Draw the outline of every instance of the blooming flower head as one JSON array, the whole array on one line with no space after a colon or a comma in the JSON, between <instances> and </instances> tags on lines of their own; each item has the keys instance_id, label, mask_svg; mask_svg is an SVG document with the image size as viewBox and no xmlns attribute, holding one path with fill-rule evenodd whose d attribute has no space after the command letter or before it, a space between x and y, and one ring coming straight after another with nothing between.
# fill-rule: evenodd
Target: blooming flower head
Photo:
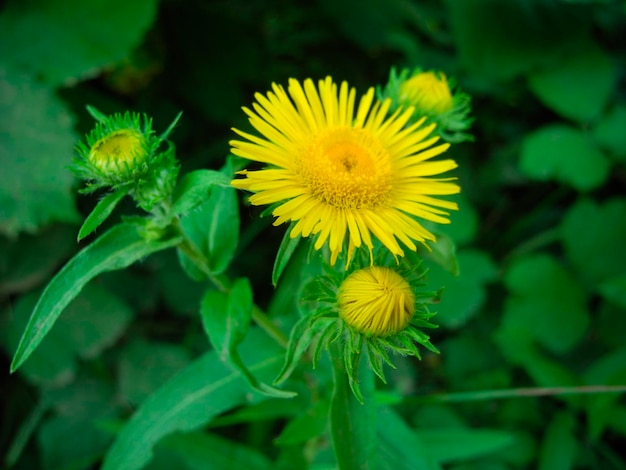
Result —
<instances>
[{"instance_id":1,"label":"blooming flower head","mask_svg":"<svg viewBox=\"0 0 626 470\"><path fill-rule=\"evenodd\" d=\"M445 74L441 73L437 74L431 71L419 73L408 79L400 85L400 99L412 104L418 109L431 113L441 114L449 110L453 107L453 98Z\"/></svg>"},{"instance_id":2,"label":"blooming flower head","mask_svg":"<svg viewBox=\"0 0 626 470\"><path fill-rule=\"evenodd\" d=\"M389 352L421 358L417 345L421 345L432 352L438 352L422 329L437 327L428 320L435 314L428 310L428 305L439 301L441 292L423 291L423 278L425 271L418 256L412 253L395 264L387 253L382 256L377 248L374 266L362 256L356 257L352 267L344 273L326 267L326 273L307 284L302 295L302 309L304 316L292 329L284 368L279 375L277 382L285 380L308 345L314 346L314 365L322 349L337 341L341 342L349 383L357 399L362 400L357 377L361 354L367 354L370 367L384 382L383 364L393 365Z\"/></svg>"},{"instance_id":3,"label":"blooming flower head","mask_svg":"<svg viewBox=\"0 0 626 470\"><path fill-rule=\"evenodd\" d=\"M268 165L262 170L240 172L243 177L232 182L233 186L254 192L249 201L255 205L273 204L274 225L291 222L290 237L315 237L314 249L329 245L331 266L341 253L347 253L346 264L350 262L355 250L365 245L371 254L374 244L376 238L396 257L405 255L403 246L414 252L417 243L436 240L434 236L420 224L419 219L440 223L449 223L447 210L457 210L457 205L439 197L457 193L461 190L451 177L433 177L458 166L452 159L430 161L448 149L449 144L436 144L440 137L432 135L434 124L424 126L424 118L407 126L414 109L399 109L390 115L391 100L375 101L373 87L356 103L356 91L343 81L339 87L328 77L316 86L310 78L303 83L291 78L287 90L276 84L267 95L256 94L252 110L244 108L252 125L263 137L234 129L244 140L231 141L232 154Z\"/></svg>"}]
</instances>

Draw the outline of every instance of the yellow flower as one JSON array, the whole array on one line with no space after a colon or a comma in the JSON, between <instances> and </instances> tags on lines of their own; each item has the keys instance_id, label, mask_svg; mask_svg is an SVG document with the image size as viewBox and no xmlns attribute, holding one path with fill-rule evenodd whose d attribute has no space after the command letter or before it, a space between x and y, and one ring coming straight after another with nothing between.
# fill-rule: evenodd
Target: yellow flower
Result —
<instances>
[{"instance_id":1,"label":"yellow flower","mask_svg":"<svg viewBox=\"0 0 626 470\"><path fill-rule=\"evenodd\" d=\"M88 158L93 165L105 174L113 174L131 169L141 162L147 157L145 149L145 138L140 132L129 129L121 129L104 136L91 147Z\"/></svg>"},{"instance_id":2,"label":"yellow flower","mask_svg":"<svg viewBox=\"0 0 626 470\"><path fill-rule=\"evenodd\" d=\"M400 101L410 104L419 110L427 113L440 114L450 110L454 105L453 97L450 90L446 76L442 73L436 74L433 72L422 72L410 78L401 84L400 89Z\"/></svg>"},{"instance_id":3,"label":"yellow flower","mask_svg":"<svg viewBox=\"0 0 626 470\"><path fill-rule=\"evenodd\" d=\"M340 317L349 325L358 331L367 335L383 337L400 332L408 326L415 311L415 298L410 285L402 276L392 269L378 266L372 266L354 272L344 280L340 286L337 296Z\"/></svg>"},{"instance_id":4,"label":"yellow flower","mask_svg":"<svg viewBox=\"0 0 626 470\"><path fill-rule=\"evenodd\" d=\"M450 144L433 145L439 140L438 136L429 137L436 125L422 126L424 119L406 127L414 109L399 110L388 116L391 100L374 102L374 88L370 89L361 99L355 111L355 90L343 81L339 87L328 77L316 86L310 78L303 83L290 79L287 93L282 86L273 85L273 91L264 96L258 93L252 110L244 108L252 125L264 137L259 137L234 129L246 141L236 140L231 142L232 154L268 165L264 170L239 172L245 177L232 181L233 186L256 193L249 198L253 205L274 204L275 225L292 222L290 238L316 236L314 247L318 250L328 243L331 254L330 264L334 264L347 241L349 262L355 249L365 245L372 254L374 236L395 256L405 255L399 241L411 250L416 250L415 242L435 241L435 237L415 219L420 218L439 223L449 223L447 210L457 210L457 204L437 197L459 193L459 185L450 182L456 178L431 178L458 166L453 160L428 161L446 150Z\"/></svg>"}]
</instances>

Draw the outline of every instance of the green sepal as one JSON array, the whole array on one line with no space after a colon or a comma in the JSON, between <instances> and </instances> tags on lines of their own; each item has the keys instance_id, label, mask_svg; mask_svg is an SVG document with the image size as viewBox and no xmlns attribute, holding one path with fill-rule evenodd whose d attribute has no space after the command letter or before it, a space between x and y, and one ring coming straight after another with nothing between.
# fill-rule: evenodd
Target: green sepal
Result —
<instances>
[{"instance_id":1,"label":"green sepal","mask_svg":"<svg viewBox=\"0 0 626 470\"><path fill-rule=\"evenodd\" d=\"M106 121L107 117L107 116L102 113L97 109L94 107L90 105L86 105L86 108L90 115L96 120L100 122Z\"/></svg>"},{"instance_id":2,"label":"green sepal","mask_svg":"<svg viewBox=\"0 0 626 470\"><path fill-rule=\"evenodd\" d=\"M182 116L182 111L177 114L177 115L172 122L168 127L158 138L159 141L162 142L166 141L173 130Z\"/></svg>"},{"instance_id":3,"label":"green sepal","mask_svg":"<svg viewBox=\"0 0 626 470\"><path fill-rule=\"evenodd\" d=\"M172 196L172 202L170 212L172 216L186 213L194 209L208 200L211 193L211 189L215 186L226 187L230 187L230 178L222 172L202 169L190 172L183 177L176 186Z\"/></svg>"},{"instance_id":4,"label":"green sepal","mask_svg":"<svg viewBox=\"0 0 626 470\"><path fill-rule=\"evenodd\" d=\"M80 229L77 237L77 241L80 241L91 233L106 220L124 196L128 194L130 190L130 186L122 186L117 190L109 194L101 199L89 215L88 215Z\"/></svg>"},{"instance_id":5,"label":"green sepal","mask_svg":"<svg viewBox=\"0 0 626 470\"><path fill-rule=\"evenodd\" d=\"M252 317L253 307L252 291L248 279L241 278L236 280L228 293L211 290L206 293L201 303L201 314L204 328L206 333L222 361L231 364L244 377L251 388L265 395L280 398L290 398L297 395L293 392L281 390L259 381L250 371L242 360L237 347L246 338Z\"/></svg>"},{"instance_id":6,"label":"green sepal","mask_svg":"<svg viewBox=\"0 0 626 470\"><path fill-rule=\"evenodd\" d=\"M142 236L137 224L121 224L112 228L81 251L64 266L52 279L43 292L26 326L11 365L11 372L17 370L42 341L66 306L77 296L87 282L102 272L122 269L151 254L176 245L183 239L173 236L148 240Z\"/></svg>"},{"instance_id":7,"label":"green sepal","mask_svg":"<svg viewBox=\"0 0 626 470\"><path fill-rule=\"evenodd\" d=\"M300 234L296 237L292 238L290 234L294 224L293 221L286 230L277 253L272 273L272 283L275 288L279 279L288 263L295 251L301 239Z\"/></svg>"}]
</instances>

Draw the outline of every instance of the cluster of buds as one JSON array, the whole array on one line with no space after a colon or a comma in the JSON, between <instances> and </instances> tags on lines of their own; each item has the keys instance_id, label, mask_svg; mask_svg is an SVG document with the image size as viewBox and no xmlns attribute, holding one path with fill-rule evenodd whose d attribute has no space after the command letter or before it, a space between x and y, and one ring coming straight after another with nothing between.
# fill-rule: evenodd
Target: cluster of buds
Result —
<instances>
[{"instance_id":1,"label":"cluster of buds","mask_svg":"<svg viewBox=\"0 0 626 470\"><path fill-rule=\"evenodd\" d=\"M125 188L129 194L142 209L149 211L170 197L175 185L179 168L173 144L166 139L176 124L178 117L160 137L153 132L151 118L134 113L116 114L107 117L89 106L89 111L97 121L95 128L86 136L86 140L77 144L77 155L71 167L74 174L79 178L86 181L86 186L81 192L90 193L103 188L108 188L114 191Z\"/></svg>"}]
</instances>

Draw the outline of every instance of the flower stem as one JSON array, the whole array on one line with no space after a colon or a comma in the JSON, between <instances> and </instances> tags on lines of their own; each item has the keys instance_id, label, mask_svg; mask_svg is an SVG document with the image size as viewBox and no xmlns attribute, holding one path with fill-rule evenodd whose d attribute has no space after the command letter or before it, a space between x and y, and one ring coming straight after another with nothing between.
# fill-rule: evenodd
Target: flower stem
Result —
<instances>
[{"instance_id":1,"label":"flower stem","mask_svg":"<svg viewBox=\"0 0 626 470\"><path fill-rule=\"evenodd\" d=\"M212 272L209 266L209 261L204 255L188 238L182 229L178 220L173 223L174 227L183 238L178 247L217 289L228 294L232 286L232 282L223 274L217 275ZM253 307L252 318L257 324L262 329L281 346L286 348L288 343L288 338L272 321L262 309L255 305Z\"/></svg>"}]
</instances>

